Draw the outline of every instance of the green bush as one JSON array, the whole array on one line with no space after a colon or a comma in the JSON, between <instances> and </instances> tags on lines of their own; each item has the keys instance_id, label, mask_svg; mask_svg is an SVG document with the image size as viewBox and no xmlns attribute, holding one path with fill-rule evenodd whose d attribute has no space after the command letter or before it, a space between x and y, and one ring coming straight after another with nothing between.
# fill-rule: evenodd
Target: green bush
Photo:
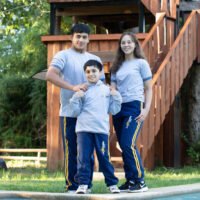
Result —
<instances>
[{"instance_id":1,"label":"green bush","mask_svg":"<svg viewBox=\"0 0 200 200\"><path fill-rule=\"evenodd\" d=\"M195 164L200 164L200 140L191 144L190 145L187 151L187 152L189 156L192 160L192 163Z\"/></svg>"},{"instance_id":2,"label":"green bush","mask_svg":"<svg viewBox=\"0 0 200 200\"><path fill-rule=\"evenodd\" d=\"M10 77L0 78L0 140L0 144L1 148L23 148L40 147L45 146L46 134L45 126L46 124L46 82L34 82L33 80L26 78Z\"/></svg>"}]
</instances>

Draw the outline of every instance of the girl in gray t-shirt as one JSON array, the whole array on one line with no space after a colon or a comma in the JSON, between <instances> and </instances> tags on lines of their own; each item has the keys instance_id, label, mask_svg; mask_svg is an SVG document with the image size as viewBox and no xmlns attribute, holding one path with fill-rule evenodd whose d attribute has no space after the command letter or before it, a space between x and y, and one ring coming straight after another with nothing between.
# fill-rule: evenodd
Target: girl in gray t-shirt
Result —
<instances>
[{"instance_id":1,"label":"girl in gray t-shirt","mask_svg":"<svg viewBox=\"0 0 200 200\"><path fill-rule=\"evenodd\" d=\"M149 111L152 98L152 88L151 84L152 74L148 62L146 61L141 48L137 39L131 32L127 32L121 35L119 42L119 46L116 58L111 69L111 85L117 89L120 93L122 97L123 101L121 111L117 114L113 116L113 123L115 128L118 141L122 151L126 181L124 184L119 187L121 191L134 192L141 192L149 190L144 181L144 169L142 165L142 161L139 153L136 146L136 141L139 133L141 129L143 123Z\"/></svg>"}]
</instances>

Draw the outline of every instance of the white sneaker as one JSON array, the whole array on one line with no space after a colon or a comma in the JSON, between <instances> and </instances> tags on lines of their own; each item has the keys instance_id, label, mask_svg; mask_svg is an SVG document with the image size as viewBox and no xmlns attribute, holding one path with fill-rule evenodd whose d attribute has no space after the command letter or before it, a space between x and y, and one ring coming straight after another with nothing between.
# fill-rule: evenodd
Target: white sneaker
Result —
<instances>
[{"instance_id":1,"label":"white sneaker","mask_svg":"<svg viewBox=\"0 0 200 200\"><path fill-rule=\"evenodd\" d=\"M88 190L88 185L79 185L78 189L76 190L76 194L85 194L90 193L90 190Z\"/></svg>"},{"instance_id":2,"label":"white sneaker","mask_svg":"<svg viewBox=\"0 0 200 200\"><path fill-rule=\"evenodd\" d=\"M117 185L113 185L108 187L110 188L109 189L111 193L120 193L120 191Z\"/></svg>"}]
</instances>

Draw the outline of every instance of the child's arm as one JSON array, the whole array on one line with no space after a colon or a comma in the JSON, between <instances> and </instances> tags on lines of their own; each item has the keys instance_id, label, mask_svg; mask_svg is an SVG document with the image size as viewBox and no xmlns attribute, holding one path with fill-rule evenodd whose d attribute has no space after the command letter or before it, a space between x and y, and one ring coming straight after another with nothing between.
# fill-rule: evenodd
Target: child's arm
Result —
<instances>
[{"instance_id":1,"label":"child's arm","mask_svg":"<svg viewBox=\"0 0 200 200\"><path fill-rule=\"evenodd\" d=\"M110 89L110 96L109 111L107 111L113 115L117 114L121 109L122 98L120 94L117 90L112 87Z\"/></svg>"},{"instance_id":2,"label":"child's arm","mask_svg":"<svg viewBox=\"0 0 200 200\"><path fill-rule=\"evenodd\" d=\"M80 91L76 92L72 97L70 100L70 108L71 116L76 117L81 113L82 107L82 99L84 95L84 93L81 89Z\"/></svg>"}]
</instances>

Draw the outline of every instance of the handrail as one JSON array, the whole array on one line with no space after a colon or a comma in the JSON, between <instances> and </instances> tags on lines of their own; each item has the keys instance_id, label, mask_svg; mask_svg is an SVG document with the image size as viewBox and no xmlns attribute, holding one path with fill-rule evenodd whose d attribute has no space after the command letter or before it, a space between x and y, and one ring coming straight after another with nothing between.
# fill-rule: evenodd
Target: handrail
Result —
<instances>
[{"instance_id":1,"label":"handrail","mask_svg":"<svg viewBox=\"0 0 200 200\"><path fill-rule=\"evenodd\" d=\"M170 46L170 42L169 38L167 34L168 34L166 26L167 26L167 22L165 13L160 13L160 16L157 21L153 26L150 31L145 38L145 39L142 43L141 47L142 47L149 63L151 67L152 72L154 73L157 69L159 67L160 61L159 61L164 55L162 54L165 54Z\"/></svg>"},{"instance_id":2,"label":"handrail","mask_svg":"<svg viewBox=\"0 0 200 200\"><path fill-rule=\"evenodd\" d=\"M141 44L142 48L145 48L147 44L151 37L152 39L153 35L156 31L159 26L162 22L165 16L165 13L162 13L157 21L153 26L148 34L145 38L145 39L142 44L142 46Z\"/></svg>"},{"instance_id":3,"label":"handrail","mask_svg":"<svg viewBox=\"0 0 200 200\"><path fill-rule=\"evenodd\" d=\"M47 149L31 149L27 148L27 149L9 148L10 149L4 148L6 149L2 148L0 150L0 154L2 152L7 153L11 152L20 153L32 153L37 152L35 153L40 152L45 152L43 153L47 152Z\"/></svg>"},{"instance_id":4,"label":"handrail","mask_svg":"<svg viewBox=\"0 0 200 200\"><path fill-rule=\"evenodd\" d=\"M170 49L170 50L167 54L165 58L160 66L158 70L155 74L153 78L153 83L154 85L156 81L161 73L168 62L170 58L171 57L174 50L176 48L180 41L186 29L191 21L191 20L194 16L196 13L195 9L189 16L186 21L178 36Z\"/></svg>"},{"instance_id":5,"label":"handrail","mask_svg":"<svg viewBox=\"0 0 200 200\"><path fill-rule=\"evenodd\" d=\"M9 155L0 155L0 158L8 160L19 160L23 161L26 160L31 161L35 161L36 166L37 165L40 165L40 162L43 161L47 161L47 157L45 156L40 155L43 153L47 154L47 149L32 149L26 148L28 149L20 148L21 149L13 148L8 149L6 148L1 148L0 151L0 153L8 153ZM37 155L35 156L30 156L24 155L24 154L25 153L37 153ZM23 154L23 155L13 156L9 154L12 154L13 153L23 153Z\"/></svg>"},{"instance_id":6,"label":"handrail","mask_svg":"<svg viewBox=\"0 0 200 200\"><path fill-rule=\"evenodd\" d=\"M175 97L179 90L193 62L197 57L198 52L197 49L197 32L196 15L197 11L192 11L178 35L172 46L157 70L153 77L153 86L152 84L153 92L153 97L151 106L148 117L145 121L144 126L142 130L142 137L149 139L144 146L148 146L142 150L142 155L145 159L149 149L151 149L156 136L159 132L162 123L164 122L165 116L169 111L172 104L173 104Z\"/></svg>"}]
</instances>

